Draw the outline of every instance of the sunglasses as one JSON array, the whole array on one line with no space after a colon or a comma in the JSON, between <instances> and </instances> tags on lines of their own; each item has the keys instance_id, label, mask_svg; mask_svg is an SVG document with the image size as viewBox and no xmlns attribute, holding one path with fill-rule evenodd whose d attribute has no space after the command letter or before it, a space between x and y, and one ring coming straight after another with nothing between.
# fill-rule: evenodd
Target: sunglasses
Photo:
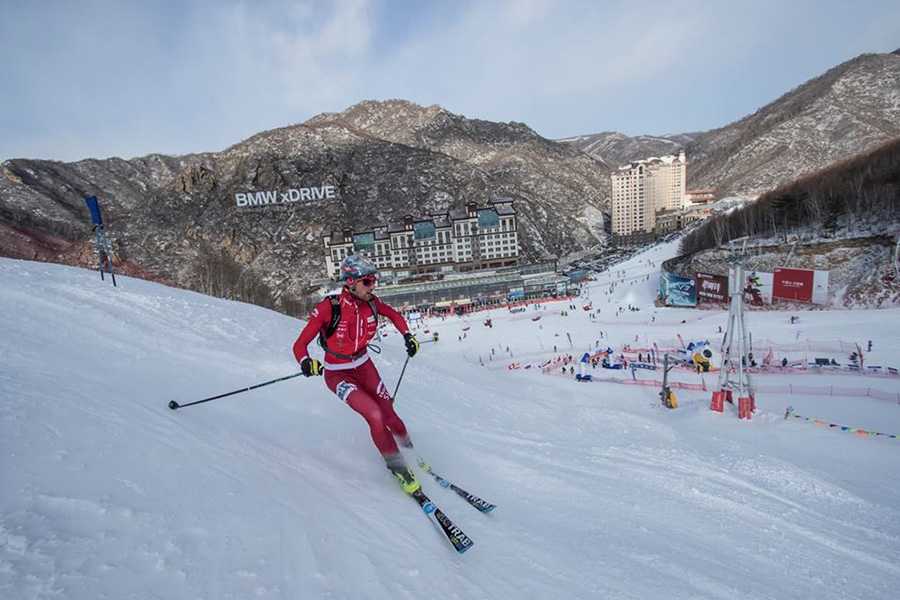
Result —
<instances>
[{"instance_id":1,"label":"sunglasses","mask_svg":"<svg viewBox=\"0 0 900 600\"><path fill-rule=\"evenodd\" d=\"M367 287L371 287L375 285L377 281L377 278L373 276L369 276L371 277L367 277L360 279L356 280L361 283L365 286Z\"/></svg>"}]
</instances>

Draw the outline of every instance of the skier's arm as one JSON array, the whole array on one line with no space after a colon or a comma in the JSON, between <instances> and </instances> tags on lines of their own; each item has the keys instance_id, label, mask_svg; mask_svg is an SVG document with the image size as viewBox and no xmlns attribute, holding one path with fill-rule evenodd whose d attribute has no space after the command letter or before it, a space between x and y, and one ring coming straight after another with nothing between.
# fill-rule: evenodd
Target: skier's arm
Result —
<instances>
[{"instance_id":1,"label":"skier's arm","mask_svg":"<svg viewBox=\"0 0 900 600\"><path fill-rule=\"evenodd\" d=\"M382 315L389 319L402 336L409 332L409 328L403 316L397 311L376 297L376 307L379 315Z\"/></svg>"},{"instance_id":2,"label":"skier's arm","mask_svg":"<svg viewBox=\"0 0 900 600\"><path fill-rule=\"evenodd\" d=\"M324 302L320 302L313 310L306 325L293 345L293 353L298 363L308 356L308 344L314 340L321 330L327 326L330 319L330 314L327 321L325 314L326 310L332 308L329 306L330 302L327 298Z\"/></svg>"}]
</instances>

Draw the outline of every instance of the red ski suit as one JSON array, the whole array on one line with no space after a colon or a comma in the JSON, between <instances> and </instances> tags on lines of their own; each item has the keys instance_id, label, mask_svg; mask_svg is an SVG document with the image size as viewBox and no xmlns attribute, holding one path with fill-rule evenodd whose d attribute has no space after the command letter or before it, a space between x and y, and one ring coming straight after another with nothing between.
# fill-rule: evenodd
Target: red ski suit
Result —
<instances>
[{"instance_id":1,"label":"red ski suit","mask_svg":"<svg viewBox=\"0 0 900 600\"><path fill-rule=\"evenodd\" d=\"M370 428L372 438L382 456L386 457L399 452L394 436L404 439L409 437L404 423L394 411L393 400L367 352L367 344L376 336L378 323L368 302L356 297L345 287L339 296L340 304L340 318L333 334L326 341L326 350L324 362L324 378L329 389L366 420ZM299 363L308 356L308 345L326 330L331 320L332 310L331 300L327 297L313 309L308 322L293 345L294 356ZM373 295L377 313L388 318L402 335L410 330L401 314Z\"/></svg>"}]
</instances>

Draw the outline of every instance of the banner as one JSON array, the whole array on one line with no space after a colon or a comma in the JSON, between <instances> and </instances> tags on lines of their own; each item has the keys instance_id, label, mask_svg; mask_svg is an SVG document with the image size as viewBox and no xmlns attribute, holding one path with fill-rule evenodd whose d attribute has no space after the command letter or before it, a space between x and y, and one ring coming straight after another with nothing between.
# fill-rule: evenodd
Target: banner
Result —
<instances>
[{"instance_id":1,"label":"banner","mask_svg":"<svg viewBox=\"0 0 900 600\"><path fill-rule=\"evenodd\" d=\"M676 306L691 307L696 306L697 302L696 284L694 280L667 273L662 273L660 277L660 296L663 300L666 306Z\"/></svg>"},{"instance_id":2,"label":"banner","mask_svg":"<svg viewBox=\"0 0 900 600\"><path fill-rule=\"evenodd\" d=\"M818 304L825 304L827 300L828 272L803 269L779 268L774 269L773 278L773 298L785 299Z\"/></svg>"},{"instance_id":3,"label":"banner","mask_svg":"<svg viewBox=\"0 0 900 600\"><path fill-rule=\"evenodd\" d=\"M234 194L236 206L241 207L249 207L283 204L291 204L299 202L310 202L318 200L332 200L338 198L336 187L328 185L323 185L315 187L307 187L282 191L276 190L264 190L252 192L243 192Z\"/></svg>"},{"instance_id":4,"label":"banner","mask_svg":"<svg viewBox=\"0 0 900 600\"><path fill-rule=\"evenodd\" d=\"M900 439L900 435L890 434L859 428L832 423L825 420L813 418L797 414L795 414L792 406L788 406L785 411L784 419L792 417L810 422L816 425L826 427L833 430L838 431L853 433L864 436L884 436L893 439Z\"/></svg>"},{"instance_id":5,"label":"banner","mask_svg":"<svg viewBox=\"0 0 900 600\"><path fill-rule=\"evenodd\" d=\"M746 277L742 287L743 298L744 302L757 306L772 303L773 274L769 273L751 271Z\"/></svg>"},{"instance_id":6,"label":"banner","mask_svg":"<svg viewBox=\"0 0 900 600\"><path fill-rule=\"evenodd\" d=\"M728 277L703 273L697 273L696 277L697 285L697 297L698 301L712 303L728 303Z\"/></svg>"}]
</instances>

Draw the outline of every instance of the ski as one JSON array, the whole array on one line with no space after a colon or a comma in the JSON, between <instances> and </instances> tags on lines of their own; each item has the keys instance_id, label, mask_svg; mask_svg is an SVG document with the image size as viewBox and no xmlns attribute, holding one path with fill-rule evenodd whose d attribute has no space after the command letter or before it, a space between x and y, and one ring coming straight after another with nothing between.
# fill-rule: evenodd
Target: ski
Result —
<instances>
[{"instance_id":1,"label":"ski","mask_svg":"<svg viewBox=\"0 0 900 600\"><path fill-rule=\"evenodd\" d=\"M479 511L486 514L492 511L497 506L470 493L440 476L432 470L429 465L420 459L418 463L421 469L426 473L430 474L441 487L450 489Z\"/></svg>"},{"instance_id":2,"label":"ski","mask_svg":"<svg viewBox=\"0 0 900 600\"><path fill-rule=\"evenodd\" d=\"M474 543L471 539L442 512L424 493L420 488L410 495L417 501L424 512L443 532L456 551L461 554L467 551Z\"/></svg>"}]
</instances>

